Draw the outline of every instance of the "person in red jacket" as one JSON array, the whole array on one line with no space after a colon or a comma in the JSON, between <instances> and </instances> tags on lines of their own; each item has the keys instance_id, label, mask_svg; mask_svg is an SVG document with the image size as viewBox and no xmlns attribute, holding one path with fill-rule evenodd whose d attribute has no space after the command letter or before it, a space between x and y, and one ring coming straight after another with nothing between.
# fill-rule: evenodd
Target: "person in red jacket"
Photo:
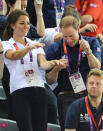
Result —
<instances>
[{"instance_id":1,"label":"person in red jacket","mask_svg":"<svg viewBox=\"0 0 103 131\"><path fill-rule=\"evenodd\" d=\"M102 19L103 21L102 14L103 16L102 12L103 8L102 0L76 0L75 5L77 10L78 10L82 17L82 21L81 26L83 26L89 23L92 24L96 24L97 26L97 30L96 28L95 32L87 32L84 34L82 34L88 36L92 37L96 37L98 33L99 34L102 34L102 26L103 24Z\"/></svg>"}]
</instances>

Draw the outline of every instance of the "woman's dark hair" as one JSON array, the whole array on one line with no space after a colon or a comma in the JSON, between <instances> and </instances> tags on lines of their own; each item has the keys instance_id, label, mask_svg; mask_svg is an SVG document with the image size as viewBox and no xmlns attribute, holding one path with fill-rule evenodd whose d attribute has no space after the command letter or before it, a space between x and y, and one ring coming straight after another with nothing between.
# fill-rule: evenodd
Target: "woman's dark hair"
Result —
<instances>
[{"instance_id":1,"label":"woman's dark hair","mask_svg":"<svg viewBox=\"0 0 103 131\"><path fill-rule=\"evenodd\" d=\"M16 0L5 0L7 3L8 5L8 3L12 6L15 4Z\"/></svg>"},{"instance_id":2,"label":"woman's dark hair","mask_svg":"<svg viewBox=\"0 0 103 131\"><path fill-rule=\"evenodd\" d=\"M11 24L15 24L17 21L19 17L23 15L28 17L29 19L29 16L27 12L25 11L20 10L16 10L11 13L10 14L8 17L7 22L7 24L4 31L4 39L7 40L11 38L12 36L13 38L13 29L11 28Z\"/></svg>"},{"instance_id":3,"label":"woman's dark hair","mask_svg":"<svg viewBox=\"0 0 103 131\"><path fill-rule=\"evenodd\" d=\"M10 9L9 5L13 6L16 2L16 0L5 0L7 4L7 15L9 13Z\"/></svg>"}]
</instances>

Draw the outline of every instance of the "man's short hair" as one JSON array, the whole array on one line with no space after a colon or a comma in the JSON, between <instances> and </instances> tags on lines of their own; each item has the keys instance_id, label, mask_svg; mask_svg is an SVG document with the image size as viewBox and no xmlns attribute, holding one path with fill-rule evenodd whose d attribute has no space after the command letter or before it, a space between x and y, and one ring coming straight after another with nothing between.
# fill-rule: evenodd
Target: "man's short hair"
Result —
<instances>
[{"instance_id":1,"label":"man's short hair","mask_svg":"<svg viewBox=\"0 0 103 131\"><path fill-rule=\"evenodd\" d=\"M103 78L103 71L97 68L93 68L95 69L91 69L87 77L87 82L88 80L88 78L93 75L96 76L101 76L99 77Z\"/></svg>"},{"instance_id":2,"label":"man's short hair","mask_svg":"<svg viewBox=\"0 0 103 131\"><path fill-rule=\"evenodd\" d=\"M76 30L78 30L78 29L80 25L78 19L73 16L66 16L62 18L60 22L60 28L65 28L71 26Z\"/></svg>"}]
</instances>

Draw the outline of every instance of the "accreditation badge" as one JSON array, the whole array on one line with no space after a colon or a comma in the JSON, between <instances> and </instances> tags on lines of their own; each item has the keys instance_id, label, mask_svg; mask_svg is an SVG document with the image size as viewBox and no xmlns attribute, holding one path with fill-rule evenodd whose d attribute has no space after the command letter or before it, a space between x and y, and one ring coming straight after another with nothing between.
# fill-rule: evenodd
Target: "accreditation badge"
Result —
<instances>
[{"instance_id":1,"label":"accreditation badge","mask_svg":"<svg viewBox=\"0 0 103 131\"><path fill-rule=\"evenodd\" d=\"M73 89L75 93L78 93L82 91L86 90L85 83L84 85L83 79L80 73L78 72L76 73L75 73L69 76L69 79L71 83Z\"/></svg>"},{"instance_id":2,"label":"accreditation badge","mask_svg":"<svg viewBox=\"0 0 103 131\"><path fill-rule=\"evenodd\" d=\"M35 86L33 85L39 84L39 81L37 76L32 67L32 63L31 62L29 63L24 64L24 72L26 79L29 83L30 86Z\"/></svg>"}]
</instances>

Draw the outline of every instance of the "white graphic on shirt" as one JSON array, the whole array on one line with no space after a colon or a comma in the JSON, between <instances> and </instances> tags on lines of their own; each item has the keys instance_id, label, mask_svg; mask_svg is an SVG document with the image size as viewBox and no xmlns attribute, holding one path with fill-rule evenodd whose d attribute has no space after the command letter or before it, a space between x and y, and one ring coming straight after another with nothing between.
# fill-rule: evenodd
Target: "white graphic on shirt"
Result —
<instances>
[{"instance_id":1,"label":"white graphic on shirt","mask_svg":"<svg viewBox=\"0 0 103 131\"><path fill-rule=\"evenodd\" d=\"M80 122L89 122L89 119L88 114L82 114L81 112L80 117Z\"/></svg>"}]
</instances>

